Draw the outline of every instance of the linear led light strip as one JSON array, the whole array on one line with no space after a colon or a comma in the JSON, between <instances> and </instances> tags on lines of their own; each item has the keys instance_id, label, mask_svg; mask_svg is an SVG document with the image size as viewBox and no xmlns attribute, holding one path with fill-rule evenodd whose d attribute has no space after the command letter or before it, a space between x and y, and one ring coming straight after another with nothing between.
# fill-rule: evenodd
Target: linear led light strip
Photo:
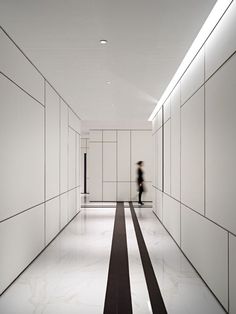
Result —
<instances>
[{"instance_id":1,"label":"linear led light strip","mask_svg":"<svg viewBox=\"0 0 236 314\"><path fill-rule=\"evenodd\" d=\"M149 118L148 121L152 121L157 113L168 97L180 79L183 74L198 52L203 45L214 28L231 3L234 1L230 0L218 0L212 10L202 27L194 41L185 56L173 77L161 97Z\"/></svg>"}]
</instances>

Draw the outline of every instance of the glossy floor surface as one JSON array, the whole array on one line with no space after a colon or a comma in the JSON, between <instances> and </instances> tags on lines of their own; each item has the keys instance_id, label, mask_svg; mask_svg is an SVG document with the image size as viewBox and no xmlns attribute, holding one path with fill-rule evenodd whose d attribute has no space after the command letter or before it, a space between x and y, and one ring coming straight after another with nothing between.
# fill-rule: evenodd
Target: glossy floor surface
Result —
<instances>
[{"instance_id":1,"label":"glossy floor surface","mask_svg":"<svg viewBox=\"0 0 236 314\"><path fill-rule=\"evenodd\" d=\"M12 313L16 314L41 313L65 313L98 314L103 312L113 231L115 212L116 208L101 208L83 208L75 218L48 247L27 269L0 298L0 314ZM150 208L135 208L136 212L157 279L168 313L173 314L219 314L225 312L189 263L155 216ZM129 207L125 202L125 214L129 263L130 285L132 300L133 313L152 313L136 237Z\"/></svg>"}]
</instances>

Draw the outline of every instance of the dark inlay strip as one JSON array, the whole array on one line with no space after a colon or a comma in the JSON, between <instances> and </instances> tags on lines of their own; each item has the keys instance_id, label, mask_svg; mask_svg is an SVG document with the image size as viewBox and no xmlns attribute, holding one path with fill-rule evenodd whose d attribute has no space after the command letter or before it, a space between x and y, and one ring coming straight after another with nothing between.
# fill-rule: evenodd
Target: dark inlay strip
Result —
<instances>
[{"instance_id":1,"label":"dark inlay strip","mask_svg":"<svg viewBox=\"0 0 236 314\"><path fill-rule=\"evenodd\" d=\"M128 255L126 235L125 219L124 206L124 202L117 202L113 234L109 268L107 286L104 309L104 314L128 314L132 313L132 309L131 296L129 274Z\"/></svg>"},{"instance_id":2,"label":"dark inlay strip","mask_svg":"<svg viewBox=\"0 0 236 314\"><path fill-rule=\"evenodd\" d=\"M132 202L129 202L132 217L135 231L137 239L139 249L142 263L149 295L151 305L153 314L167 314L167 312L159 287L154 271L152 265L150 257L144 240L138 220L133 206Z\"/></svg>"}]
</instances>

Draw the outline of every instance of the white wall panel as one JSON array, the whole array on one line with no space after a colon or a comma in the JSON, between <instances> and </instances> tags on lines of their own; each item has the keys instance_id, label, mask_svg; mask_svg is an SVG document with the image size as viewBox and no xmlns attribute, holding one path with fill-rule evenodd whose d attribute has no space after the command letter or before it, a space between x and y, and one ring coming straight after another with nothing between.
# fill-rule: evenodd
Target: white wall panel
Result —
<instances>
[{"instance_id":1,"label":"white wall panel","mask_svg":"<svg viewBox=\"0 0 236 314\"><path fill-rule=\"evenodd\" d=\"M156 194L156 213L160 220L162 221L163 219L163 193L160 191L156 189L155 188L156 192L155 190Z\"/></svg>"},{"instance_id":2,"label":"white wall panel","mask_svg":"<svg viewBox=\"0 0 236 314\"><path fill-rule=\"evenodd\" d=\"M90 201L101 201L102 199L102 143L92 143L90 142L89 164L90 174L89 185L90 183Z\"/></svg>"},{"instance_id":3,"label":"white wall panel","mask_svg":"<svg viewBox=\"0 0 236 314\"><path fill-rule=\"evenodd\" d=\"M180 203L175 200L167 195L163 194L163 222L167 229L173 237L178 244L180 245Z\"/></svg>"},{"instance_id":4,"label":"white wall panel","mask_svg":"<svg viewBox=\"0 0 236 314\"><path fill-rule=\"evenodd\" d=\"M236 78L235 74L236 64L236 55L230 60L206 83L206 213L208 217L222 225L236 234L236 217L235 204L236 200L235 193L235 187L236 169L235 165L236 155L235 137L236 131L236 108L235 104L236 94Z\"/></svg>"},{"instance_id":5,"label":"white wall panel","mask_svg":"<svg viewBox=\"0 0 236 314\"><path fill-rule=\"evenodd\" d=\"M229 242L229 293L230 291L229 299L229 303L230 307L229 312L231 314L236 313L236 300L235 296L236 286L236 267L235 269L236 261L236 237L235 237L232 235L230 235Z\"/></svg>"},{"instance_id":6,"label":"white wall panel","mask_svg":"<svg viewBox=\"0 0 236 314\"><path fill-rule=\"evenodd\" d=\"M87 146L88 144L87 149L87 193L90 193L90 182L89 184L90 180L89 180L90 178L90 174L89 159L90 151L89 146L89 142L87 142Z\"/></svg>"},{"instance_id":7,"label":"white wall panel","mask_svg":"<svg viewBox=\"0 0 236 314\"><path fill-rule=\"evenodd\" d=\"M171 195L175 198L179 200L180 200L180 109L172 116L171 121L171 171L170 169L171 175L171 185L170 183L171 189Z\"/></svg>"},{"instance_id":8,"label":"white wall panel","mask_svg":"<svg viewBox=\"0 0 236 314\"><path fill-rule=\"evenodd\" d=\"M46 202L46 244L48 244L56 235L59 231L60 229L60 208L59 197L58 197Z\"/></svg>"},{"instance_id":9,"label":"white wall panel","mask_svg":"<svg viewBox=\"0 0 236 314\"><path fill-rule=\"evenodd\" d=\"M69 112L69 124L74 130L80 134L80 121L79 119L75 114L70 108L68 108Z\"/></svg>"},{"instance_id":10,"label":"white wall panel","mask_svg":"<svg viewBox=\"0 0 236 314\"><path fill-rule=\"evenodd\" d=\"M116 176L116 166L117 168L116 161L116 143L103 143L103 181L116 181L117 177Z\"/></svg>"},{"instance_id":11,"label":"white wall panel","mask_svg":"<svg viewBox=\"0 0 236 314\"><path fill-rule=\"evenodd\" d=\"M130 199L130 182L118 182L117 185L117 191L118 189L117 201L129 201Z\"/></svg>"},{"instance_id":12,"label":"white wall panel","mask_svg":"<svg viewBox=\"0 0 236 314\"><path fill-rule=\"evenodd\" d=\"M162 118L163 107L161 107L158 112L157 115L157 124L158 130L163 124L163 116Z\"/></svg>"},{"instance_id":13,"label":"white wall panel","mask_svg":"<svg viewBox=\"0 0 236 314\"><path fill-rule=\"evenodd\" d=\"M208 39L205 45L206 70L206 78L208 78L215 70L221 66L226 59L236 50L236 35L235 37L236 29L236 22L235 24L236 16L236 1L233 1L230 7L214 30L210 37Z\"/></svg>"},{"instance_id":14,"label":"white wall panel","mask_svg":"<svg viewBox=\"0 0 236 314\"><path fill-rule=\"evenodd\" d=\"M181 100L182 104L191 96L192 96L195 91L204 83L204 48L202 48L197 55L189 67L181 80Z\"/></svg>"},{"instance_id":15,"label":"white wall panel","mask_svg":"<svg viewBox=\"0 0 236 314\"><path fill-rule=\"evenodd\" d=\"M68 217L70 221L75 215L77 211L76 194L76 189L74 189L68 192Z\"/></svg>"},{"instance_id":16,"label":"white wall panel","mask_svg":"<svg viewBox=\"0 0 236 314\"><path fill-rule=\"evenodd\" d=\"M41 205L5 221L0 224L0 250L1 254L0 263L0 294L38 254L44 248L44 205Z\"/></svg>"},{"instance_id":17,"label":"white wall panel","mask_svg":"<svg viewBox=\"0 0 236 314\"><path fill-rule=\"evenodd\" d=\"M115 182L103 182L103 201L115 201L116 199L116 195L117 183Z\"/></svg>"},{"instance_id":18,"label":"white wall panel","mask_svg":"<svg viewBox=\"0 0 236 314\"><path fill-rule=\"evenodd\" d=\"M170 194L171 174L171 121L169 120L164 126L164 191L168 194Z\"/></svg>"},{"instance_id":19,"label":"white wall panel","mask_svg":"<svg viewBox=\"0 0 236 314\"><path fill-rule=\"evenodd\" d=\"M90 176L90 201L99 201L103 200L112 201L111 194L115 197L113 201L117 198L121 201L130 199L131 171L130 166L132 162L131 159L131 154L133 157L133 182L136 182L137 161L142 160L144 161L144 177L146 182L149 181L148 185L150 185L153 171L152 166L152 154L150 154L151 149L152 135L151 130L108 130L95 130L92 136L94 140L90 140L89 164ZM149 200L151 200L151 186L149 187L145 197ZM119 182L120 186L115 188L115 184L108 185L108 183ZM103 134L101 138L99 134ZM112 140L116 140L116 142L112 142ZM102 147L102 151L98 150ZM139 160L134 156L138 156Z\"/></svg>"},{"instance_id":20,"label":"white wall panel","mask_svg":"<svg viewBox=\"0 0 236 314\"><path fill-rule=\"evenodd\" d=\"M148 202L152 201L152 182L145 182L145 191L142 195L142 201L150 201Z\"/></svg>"},{"instance_id":21,"label":"white wall panel","mask_svg":"<svg viewBox=\"0 0 236 314\"><path fill-rule=\"evenodd\" d=\"M157 114L154 119L152 121L152 133L155 133L157 131L158 127L158 123Z\"/></svg>"},{"instance_id":22,"label":"white wall panel","mask_svg":"<svg viewBox=\"0 0 236 314\"><path fill-rule=\"evenodd\" d=\"M68 220L68 193L65 193L60 196L60 220L61 228L62 228L67 224Z\"/></svg>"},{"instance_id":23,"label":"white wall panel","mask_svg":"<svg viewBox=\"0 0 236 314\"><path fill-rule=\"evenodd\" d=\"M204 212L204 90L202 87L181 109L181 201L188 206L202 213Z\"/></svg>"},{"instance_id":24,"label":"white wall panel","mask_svg":"<svg viewBox=\"0 0 236 314\"><path fill-rule=\"evenodd\" d=\"M81 157L80 148L81 150L80 145L80 136L77 132L76 137L76 186L80 185L80 179L81 173L80 175L81 169L81 164L80 159Z\"/></svg>"},{"instance_id":25,"label":"white wall panel","mask_svg":"<svg viewBox=\"0 0 236 314\"><path fill-rule=\"evenodd\" d=\"M69 130L69 189L74 188L76 185L76 132L74 132L70 127Z\"/></svg>"},{"instance_id":26,"label":"white wall panel","mask_svg":"<svg viewBox=\"0 0 236 314\"><path fill-rule=\"evenodd\" d=\"M36 99L42 103L44 103L44 80L38 72L20 51L16 47L3 32L4 31L0 30L0 49L1 53L0 64L0 71L9 77L16 83L20 86Z\"/></svg>"},{"instance_id":27,"label":"white wall panel","mask_svg":"<svg viewBox=\"0 0 236 314\"><path fill-rule=\"evenodd\" d=\"M138 201L138 192L139 194L138 189L137 182L131 182L131 201ZM142 194L142 202L144 199L144 191ZM145 185L146 187L146 183L145 181Z\"/></svg>"},{"instance_id":28,"label":"white wall panel","mask_svg":"<svg viewBox=\"0 0 236 314\"><path fill-rule=\"evenodd\" d=\"M142 201L152 201L152 186L151 182L145 182L145 192L142 193ZM137 183L135 182L131 182L131 201L138 201L138 190Z\"/></svg>"},{"instance_id":29,"label":"white wall panel","mask_svg":"<svg viewBox=\"0 0 236 314\"><path fill-rule=\"evenodd\" d=\"M164 124L169 118L170 120L171 108L170 96L165 102L163 106L164 108Z\"/></svg>"},{"instance_id":30,"label":"white wall panel","mask_svg":"<svg viewBox=\"0 0 236 314\"><path fill-rule=\"evenodd\" d=\"M102 130L90 130L90 141L93 142L98 142L96 141L101 142L102 140Z\"/></svg>"},{"instance_id":31,"label":"white wall panel","mask_svg":"<svg viewBox=\"0 0 236 314\"><path fill-rule=\"evenodd\" d=\"M0 29L0 48L1 52L0 65L0 85L1 95L0 118L0 143L1 147L0 178L0 220L5 220L0 223L0 294L29 264L57 234L61 228L65 226L69 217L73 217L79 207L75 200L80 201L80 189L74 190L69 193L58 196L60 192L65 192L68 187L68 160L72 164L78 166L71 169L70 178L77 176L77 182L79 182L79 158L75 159L76 153L75 149L76 143L72 144L68 142L68 119L72 128L80 132L80 121L72 111L69 112L66 105L51 85L42 76L22 53L18 47ZM80 155L79 134L77 140L78 147L77 156ZM70 161L68 157L68 147L70 151ZM49 200L45 204L41 204L45 199ZM69 199L69 214L68 211L68 197ZM71 185L75 185L75 179Z\"/></svg>"},{"instance_id":32,"label":"white wall panel","mask_svg":"<svg viewBox=\"0 0 236 314\"><path fill-rule=\"evenodd\" d=\"M0 220L8 217L16 213L40 203L44 200L44 108L39 104L4 77L0 75L1 104L0 109L0 138L1 152L0 175Z\"/></svg>"},{"instance_id":33,"label":"white wall panel","mask_svg":"<svg viewBox=\"0 0 236 314\"><path fill-rule=\"evenodd\" d=\"M59 97L47 83L46 88L46 199L51 198L59 194L59 134Z\"/></svg>"},{"instance_id":34,"label":"white wall panel","mask_svg":"<svg viewBox=\"0 0 236 314\"><path fill-rule=\"evenodd\" d=\"M162 160L163 162L162 153L163 149L162 148L162 127L157 133L157 166L157 187L162 190L162 177L163 173L162 166Z\"/></svg>"},{"instance_id":35,"label":"white wall panel","mask_svg":"<svg viewBox=\"0 0 236 314\"><path fill-rule=\"evenodd\" d=\"M60 115L61 119L60 130L60 142L61 140L60 147L60 191L61 193L67 191L68 185L68 108L65 103L61 100L60 103Z\"/></svg>"},{"instance_id":36,"label":"white wall panel","mask_svg":"<svg viewBox=\"0 0 236 314\"><path fill-rule=\"evenodd\" d=\"M151 153L152 145L152 138L151 131L131 131L131 175L132 173L131 179L132 181L136 181L137 173L136 175L137 167L136 163L141 160L142 161L144 161L144 177L145 181L151 181L152 179L152 157Z\"/></svg>"},{"instance_id":37,"label":"white wall panel","mask_svg":"<svg viewBox=\"0 0 236 314\"><path fill-rule=\"evenodd\" d=\"M116 142L116 131L114 130L103 130L103 140L104 142L109 141L107 142L113 141L111 142Z\"/></svg>"},{"instance_id":38,"label":"white wall panel","mask_svg":"<svg viewBox=\"0 0 236 314\"><path fill-rule=\"evenodd\" d=\"M87 151L87 149L85 148L81 148L81 172L80 179L81 193L84 193L84 155ZM88 155L87 157L87 167L88 165Z\"/></svg>"},{"instance_id":39,"label":"white wall panel","mask_svg":"<svg viewBox=\"0 0 236 314\"><path fill-rule=\"evenodd\" d=\"M153 133L157 131L162 125L162 106L158 111L156 115L154 120L152 122L152 131Z\"/></svg>"},{"instance_id":40,"label":"white wall panel","mask_svg":"<svg viewBox=\"0 0 236 314\"><path fill-rule=\"evenodd\" d=\"M79 186L76 190L76 194L77 192L76 197L76 212L78 213L81 209L81 190Z\"/></svg>"},{"instance_id":41,"label":"white wall panel","mask_svg":"<svg viewBox=\"0 0 236 314\"><path fill-rule=\"evenodd\" d=\"M156 192L156 188L152 186L152 207L154 212L156 213L157 211L157 205Z\"/></svg>"},{"instance_id":42,"label":"white wall panel","mask_svg":"<svg viewBox=\"0 0 236 314\"><path fill-rule=\"evenodd\" d=\"M172 118L175 114L179 114L181 102L180 87L180 83L178 83L174 89L171 95L171 116Z\"/></svg>"},{"instance_id":43,"label":"white wall panel","mask_svg":"<svg viewBox=\"0 0 236 314\"><path fill-rule=\"evenodd\" d=\"M83 138L81 138L81 148L87 148L87 139Z\"/></svg>"},{"instance_id":44,"label":"white wall panel","mask_svg":"<svg viewBox=\"0 0 236 314\"><path fill-rule=\"evenodd\" d=\"M221 302L227 309L228 303L228 249L227 232L205 218L183 206L182 205L181 210L182 217L181 221L182 231L182 248L185 253Z\"/></svg>"},{"instance_id":45,"label":"white wall panel","mask_svg":"<svg viewBox=\"0 0 236 314\"><path fill-rule=\"evenodd\" d=\"M130 131L118 131L117 137L118 141L117 146L117 158L118 158L117 162L118 170L117 177L118 181L130 181Z\"/></svg>"},{"instance_id":46,"label":"white wall panel","mask_svg":"<svg viewBox=\"0 0 236 314\"><path fill-rule=\"evenodd\" d=\"M153 167L152 178L152 185L156 187L157 185L156 180L157 182L156 178L157 180L156 176L157 172L157 155L156 157L157 149L156 144L157 134L155 133L156 134L152 134L152 163Z\"/></svg>"}]
</instances>

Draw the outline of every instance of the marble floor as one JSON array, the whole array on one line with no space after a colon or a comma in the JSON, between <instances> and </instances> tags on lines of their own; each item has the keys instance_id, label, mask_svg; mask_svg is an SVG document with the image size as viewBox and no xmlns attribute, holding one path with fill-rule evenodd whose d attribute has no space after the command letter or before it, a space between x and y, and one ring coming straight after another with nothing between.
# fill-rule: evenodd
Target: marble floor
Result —
<instances>
[{"instance_id":1,"label":"marble floor","mask_svg":"<svg viewBox=\"0 0 236 314\"><path fill-rule=\"evenodd\" d=\"M0 298L0 314L6 314L10 313L19 314L41 313L50 314L65 313L98 314L103 312L113 231L115 212L115 207L111 206L110 208L82 208L81 212L59 235L47 248L8 289ZM135 208L136 212L164 301L169 314L219 314L225 312L201 279L178 248L169 235L154 215L151 208ZM152 313L151 307L133 224L129 207L125 202L125 213L131 290L133 314Z\"/></svg>"}]
</instances>

